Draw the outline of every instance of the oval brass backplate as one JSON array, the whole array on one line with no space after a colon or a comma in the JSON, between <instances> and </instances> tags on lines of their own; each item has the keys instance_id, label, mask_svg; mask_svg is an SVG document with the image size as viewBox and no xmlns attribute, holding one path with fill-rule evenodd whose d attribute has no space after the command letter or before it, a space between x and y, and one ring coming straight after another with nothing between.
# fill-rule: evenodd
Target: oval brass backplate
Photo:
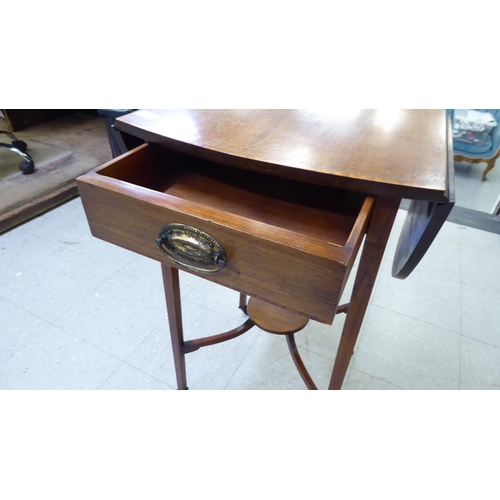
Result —
<instances>
[{"instance_id":1,"label":"oval brass backplate","mask_svg":"<svg viewBox=\"0 0 500 500\"><path fill-rule=\"evenodd\" d=\"M219 242L205 232L191 226L178 223L170 223L161 228L158 238L156 242L161 251L166 255L175 263L180 266L196 272L205 273L214 273L219 271L225 267L227 256L225 250Z\"/></svg>"}]
</instances>

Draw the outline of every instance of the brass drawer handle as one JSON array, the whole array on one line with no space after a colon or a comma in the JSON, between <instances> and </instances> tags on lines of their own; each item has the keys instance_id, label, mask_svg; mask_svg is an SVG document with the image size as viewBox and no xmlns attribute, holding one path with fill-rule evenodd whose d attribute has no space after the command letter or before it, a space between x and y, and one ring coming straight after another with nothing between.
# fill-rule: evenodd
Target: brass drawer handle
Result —
<instances>
[{"instance_id":1,"label":"brass drawer handle","mask_svg":"<svg viewBox=\"0 0 500 500\"><path fill-rule=\"evenodd\" d=\"M227 258L226 252L220 243L211 236L204 232L191 226L177 223L170 223L161 228L158 238L156 242L161 251L175 263L180 266L196 272L205 273L214 273L219 271L225 267Z\"/></svg>"}]
</instances>

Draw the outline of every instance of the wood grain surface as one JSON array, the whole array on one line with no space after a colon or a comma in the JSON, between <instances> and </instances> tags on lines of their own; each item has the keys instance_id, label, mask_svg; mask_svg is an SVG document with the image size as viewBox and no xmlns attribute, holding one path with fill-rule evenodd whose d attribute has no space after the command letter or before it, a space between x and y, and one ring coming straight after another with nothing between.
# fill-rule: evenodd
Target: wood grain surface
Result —
<instances>
[{"instance_id":1,"label":"wood grain surface","mask_svg":"<svg viewBox=\"0 0 500 500\"><path fill-rule=\"evenodd\" d=\"M303 197L297 185L293 190L286 179L269 180L274 188L268 193L269 185L261 179L255 179L255 173L239 170L238 182L230 175L226 178L207 166L206 172L193 168L190 157L170 158L166 152L145 144L78 179L78 187L93 236L164 263L175 264L159 250L156 243L160 229L168 223L182 223L205 232L217 240L227 252L227 264L223 270L203 277L209 280L300 313L324 323L332 323L337 304L364 235L374 201L372 197L361 197L336 190L312 186L314 197ZM286 189L279 189L280 180L288 184Z\"/></svg>"},{"instance_id":2,"label":"wood grain surface","mask_svg":"<svg viewBox=\"0 0 500 500\"><path fill-rule=\"evenodd\" d=\"M371 194L445 202L447 145L445 110L377 110L141 110L119 118L116 123L116 128L153 143L161 144L175 150L229 166L271 173L305 182L339 187Z\"/></svg>"}]
</instances>

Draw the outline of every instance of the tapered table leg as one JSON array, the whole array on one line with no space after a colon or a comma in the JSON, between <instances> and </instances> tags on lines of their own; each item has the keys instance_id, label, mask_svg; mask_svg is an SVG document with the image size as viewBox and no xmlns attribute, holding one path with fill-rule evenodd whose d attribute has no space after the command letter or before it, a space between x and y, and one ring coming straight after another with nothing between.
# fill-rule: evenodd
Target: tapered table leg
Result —
<instances>
[{"instance_id":1,"label":"tapered table leg","mask_svg":"<svg viewBox=\"0 0 500 500\"><path fill-rule=\"evenodd\" d=\"M341 389L342 385L366 311L380 265L399 205L401 200L395 198L377 197L367 230L367 233L351 297L330 383L328 389Z\"/></svg>"},{"instance_id":2,"label":"tapered table leg","mask_svg":"<svg viewBox=\"0 0 500 500\"><path fill-rule=\"evenodd\" d=\"M185 357L183 350L184 343L182 321L179 279L179 273L177 269L162 263L162 273L168 317L175 367L178 389L183 390L187 389Z\"/></svg>"}]
</instances>

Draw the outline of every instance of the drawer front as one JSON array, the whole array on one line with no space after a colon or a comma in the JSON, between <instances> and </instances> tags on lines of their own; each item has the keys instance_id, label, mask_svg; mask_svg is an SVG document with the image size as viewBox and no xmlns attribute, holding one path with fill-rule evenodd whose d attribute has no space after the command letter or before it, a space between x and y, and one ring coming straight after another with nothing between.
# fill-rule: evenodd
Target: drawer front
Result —
<instances>
[{"instance_id":1,"label":"drawer front","mask_svg":"<svg viewBox=\"0 0 500 500\"><path fill-rule=\"evenodd\" d=\"M101 179L94 173L78 179L78 186L92 233L96 237L156 260L187 271L219 284L304 314L318 321L331 324L340 295L344 287L348 266L259 236L258 232L251 233L205 218L178 210L175 199L143 199L133 191L122 192ZM187 225L202 231L220 243L226 253L224 267L213 274L199 273L174 262L160 250L156 241L162 228L173 223Z\"/></svg>"}]
</instances>

